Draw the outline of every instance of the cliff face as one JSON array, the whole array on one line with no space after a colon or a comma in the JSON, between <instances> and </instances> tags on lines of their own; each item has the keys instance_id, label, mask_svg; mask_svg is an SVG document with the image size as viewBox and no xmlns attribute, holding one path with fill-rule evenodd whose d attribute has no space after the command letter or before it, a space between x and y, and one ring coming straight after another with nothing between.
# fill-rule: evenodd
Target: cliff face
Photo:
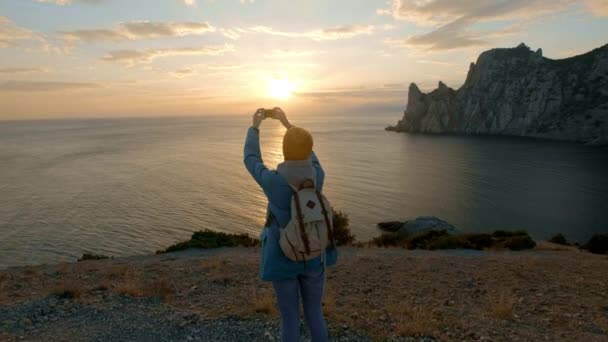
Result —
<instances>
[{"instance_id":1,"label":"cliff face","mask_svg":"<svg viewBox=\"0 0 608 342\"><path fill-rule=\"evenodd\" d=\"M492 49L481 54L476 63L471 63L465 83L457 91L440 82L438 88L427 94L421 92L414 82L410 85L408 104L402 120L391 130L420 133L448 133L528 136L581 142L598 145L608 144L608 44L583 55L560 60L544 58L540 49L535 52L522 43L518 47L505 49Z\"/></svg>"}]
</instances>

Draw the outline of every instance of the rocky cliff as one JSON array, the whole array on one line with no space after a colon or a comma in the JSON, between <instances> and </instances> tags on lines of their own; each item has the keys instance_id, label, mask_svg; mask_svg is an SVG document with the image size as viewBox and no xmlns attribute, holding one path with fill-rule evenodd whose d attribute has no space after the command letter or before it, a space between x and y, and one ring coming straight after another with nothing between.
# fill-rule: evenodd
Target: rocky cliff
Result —
<instances>
[{"instance_id":1,"label":"rocky cliff","mask_svg":"<svg viewBox=\"0 0 608 342\"><path fill-rule=\"evenodd\" d=\"M481 54L475 63L471 63L465 83L457 91L440 82L438 88L427 94L422 93L415 83L410 84L408 103L403 118L396 126L387 128L391 130L418 133L446 133L527 136L581 142L596 145L608 145L608 44L582 55L559 60L544 58L540 49L534 52L523 43L514 48L492 49Z\"/></svg>"}]
</instances>

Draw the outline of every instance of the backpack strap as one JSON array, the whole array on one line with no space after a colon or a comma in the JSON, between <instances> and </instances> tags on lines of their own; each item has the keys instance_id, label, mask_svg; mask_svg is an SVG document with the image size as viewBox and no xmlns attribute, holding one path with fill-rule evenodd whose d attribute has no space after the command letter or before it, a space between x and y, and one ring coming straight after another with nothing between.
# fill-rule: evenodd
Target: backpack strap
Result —
<instances>
[{"instance_id":1,"label":"backpack strap","mask_svg":"<svg viewBox=\"0 0 608 342\"><path fill-rule=\"evenodd\" d=\"M307 235L304 229L304 225L302 211L301 209L299 196L297 191L295 191L294 194L294 198L296 206L297 216L298 221L300 229L300 235L304 243L305 250L307 255L310 255L310 251L309 240Z\"/></svg>"},{"instance_id":2,"label":"backpack strap","mask_svg":"<svg viewBox=\"0 0 608 342\"><path fill-rule=\"evenodd\" d=\"M333 249L335 248L334 241L333 227L332 226L328 216L328 212L327 211L321 194L319 191L315 191L316 194L321 206L327 228L328 239L330 243L330 247Z\"/></svg>"}]
</instances>

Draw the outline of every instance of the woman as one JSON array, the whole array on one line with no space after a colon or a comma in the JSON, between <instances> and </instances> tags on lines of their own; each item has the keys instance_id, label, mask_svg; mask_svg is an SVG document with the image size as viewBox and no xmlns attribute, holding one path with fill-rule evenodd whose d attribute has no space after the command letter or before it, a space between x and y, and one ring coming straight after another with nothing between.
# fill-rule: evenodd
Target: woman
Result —
<instances>
[{"instance_id":1,"label":"woman","mask_svg":"<svg viewBox=\"0 0 608 342\"><path fill-rule=\"evenodd\" d=\"M293 194L292 186L297 187L302 181L314 178L317 191L323 190L324 172L316 156L312 150L314 140L308 131L290 124L284 112L279 108L273 108L272 118L280 121L287 130L283 140L283 153L285 161L277 166L277 170L269 170L262 161L259 143L259 126L266 117L264 109L258 109L253 117L253 126L249 128L244 149L244 162L247 169L264 192L268 200L266 223L260 237L262 245L260 268L260 275L263 280L272 282L281 315L281 338L283 342L299 341L299 328L300 320L299 299L301 294L306 322L310 330L313 342L327 341L327 332L322 312L322 301L324 282L324 267L320 257L304 262L293 262L285 256L279 246L280 229L286 226L291 217L291 201ZM334 265L337 259L337 252L335 248L328 248L326 252L326 266Z\"/></svg>"}]
</instances>

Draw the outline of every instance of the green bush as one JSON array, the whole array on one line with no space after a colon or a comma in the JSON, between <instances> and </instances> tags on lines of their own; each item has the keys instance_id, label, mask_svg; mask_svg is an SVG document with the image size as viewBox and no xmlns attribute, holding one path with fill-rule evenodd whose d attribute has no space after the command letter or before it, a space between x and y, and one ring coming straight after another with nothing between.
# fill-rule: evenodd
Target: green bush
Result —
<instances>
[{"instance_id":1,"label":"green bush","mask_svg":"<svg viewBox=\"0 0 608 342\"><path fill-rule=\"evenodd\" d=\"M526 236L529 234L525 231L521 230L511 231L497 230L492 233L492 237L499 239L503 239L516 236Z\"/></svg>"},{"instance_id":2,"label":"green bush","mask_svg":"<svg viewBox=\"0 0 608 342\"><path fill-rule=\"evenodd\" d=\"M606 254L608 251L608 232L603 234L594 234L591 238L582 248L588 250L592 253L597 254Z\"/></svg>"},{"instance_id":3,"label":"green bush","mask_svg":"<svg viewBox=\"0 0 608 342\"><path fill-rule=\"evenodd\" d=\"M533 249L536 245L535 241L528 235L519 235L506 238L503 242L498 245L509 249L515 251L519 251L527 249Z\"/></svg>"},{"instance_id":4,"label":"green bush","mask_svg":"<svg viewBox=\"0 0 608 342\"><path fill-rule=\"evenodd\" d=\"M157 254L172 252L192 248L200 248L207 249L223 247L233 247L240 246L249 247L258 245L259 241L260 240L252 238L246 234L232 234L212 231L210 230L204 230L202 231L194 232L190 240L177 243L177 244L172 245L166 249L157 251Z\"/></svg>"},{"instance_id":5,"label":"green bush","mask_svg":"<svg viewBox=\"0 0 608 342\"><path fill-rule=\"evenodd\" d=\"M550 239L549 242L562 245L569 245L564 235L562 234L557 234Z\"/></svg>"},{"instance_id":6,"label":"green bush","mask_svg":"<svg viewBox=\"0 0 608 342\"><path fill-rule=\"evenodd\" d=\"M76 261L80 261L93 260L98 260L109 259L109 257L104 255L98 255L90 253L86 253L82 255L83 256Z\"/></svg>"},{"instance_id":7,"label":"green bush","mask_svg":"<svg viewBox=\"0 0 608 342\"><path fill-rule=\"evenodd\" d=\"M438 231L434 230L431 230L418 234L417 234L410 238L407 242L407 249L437 249L435 243L440 239L445 242L446 242L449 235L446 230L442 230ZM443 245L448 245L445 243L443 243Z\"/></svg>"},{"instance_id":8,"label":"green bush","mask_svg":"<svg viewBox=\"0 0 608 342\"><path fill-rule=\"evenodd\" d=\"M407 239L401 236L397 233L385 233L381 235L372 239L371 243L377 246L383 247L396 246L405 246Z\"/></svg>"},{"instance_id":9,"label":"green bush","mask_svg":"<svg viewBox=\"0 0 608 342\"><path fill-rule=\"evenodd\" d=\"M332 221L334 238L338 246L347 245L354 243L355 237L351 232L349 226L349 218L347 214L341 211L332 208L333 215L333 219Z\"/></svg>"},{"instance_id":10,"label":"green bush","mask_svg":"<svg viewBox=\"0 0 608 342\"><path fill-rule=\"evenodd\" d=\"M382 247L393 246L402 246L411 249L425 249L429 250L448 249L472 249L481 250L492 247L507 248L513 250L520 250L534 248L536 244L525 231L497 231L492 234L480 233L471 233L456 235L451 235L445 230L430 230L415 235L409 238L404 237L396 233L385 233L371 240L371 244Z\"/></svg>"}]
</instances>

